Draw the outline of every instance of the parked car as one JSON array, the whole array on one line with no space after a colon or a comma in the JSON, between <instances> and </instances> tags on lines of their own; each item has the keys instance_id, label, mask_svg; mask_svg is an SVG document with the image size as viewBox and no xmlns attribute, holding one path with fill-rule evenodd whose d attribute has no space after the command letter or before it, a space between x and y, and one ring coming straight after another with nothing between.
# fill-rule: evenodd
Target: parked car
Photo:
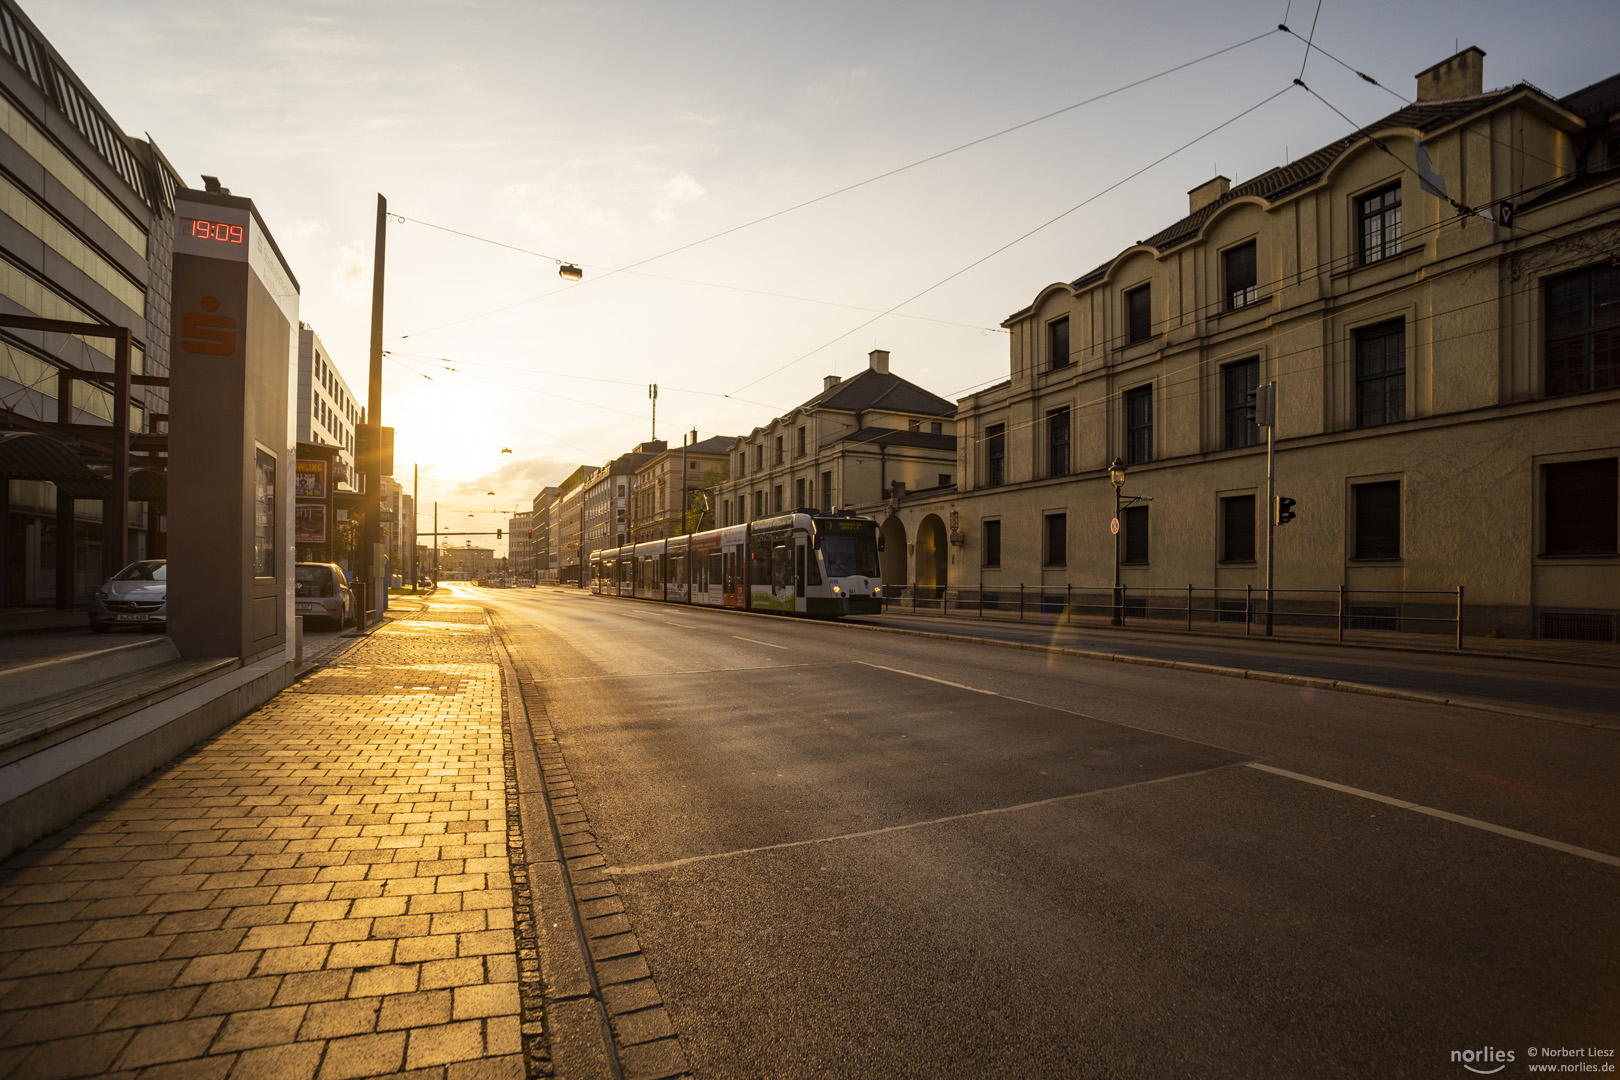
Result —
<instances>
[{"instance_id":1,"label":"parked car","mask_svg":"<svg viewBox=\"0 0 1620 1080\"><path fill-rule=\"evenodd\" d=\"M95 590L89 604L90 629L98 633L105 633L120 625L156 625L166 628L166 560L139 560L125 567Z\"/></svg>"},{"instance_id":2,"label":"parked car","mask_svg":"<svg viewBox=\"0 0 1620 1080\"><path fill-rule=\"evenodd\" d=\"M348 581L341 567L330 563L297 563L295 567L295 610L301 617L322 619L329 628L338 629L355 621L355 601Z\"/></svg>"}]
</instances>

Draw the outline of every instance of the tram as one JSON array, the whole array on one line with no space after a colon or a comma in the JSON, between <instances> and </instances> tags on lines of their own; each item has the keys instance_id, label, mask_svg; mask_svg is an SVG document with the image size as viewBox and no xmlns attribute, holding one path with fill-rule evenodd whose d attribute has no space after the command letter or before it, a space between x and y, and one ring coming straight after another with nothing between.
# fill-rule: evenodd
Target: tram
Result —
<instances>
[{"instance_id":1,"label":"tram","mask_svg":"<svg viewBox=\"0 0 1620 1080\"><path fill-rule=\"evenodd\" d=\"M875 519L802 510L714 530L593 552L589 563L592 593L702 606L836 618L853 614L878 614L881 608L880 533Z\"/></svg>"}]
</instances>

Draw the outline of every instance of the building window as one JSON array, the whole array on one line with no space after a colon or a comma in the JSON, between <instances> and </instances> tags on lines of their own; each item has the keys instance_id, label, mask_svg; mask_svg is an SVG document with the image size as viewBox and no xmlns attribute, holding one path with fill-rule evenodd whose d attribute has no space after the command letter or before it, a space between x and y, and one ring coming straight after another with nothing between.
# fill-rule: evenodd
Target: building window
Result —
<instances>
[{"instance_id":1,"label":"building window","mask_svg":"<svg viewBox=\"0 0 1620 1080\"><path fill-rule=\"evenodd\" d=\"M1252 562L1256 560L1255 545L1256 538L1255 495L1229 496L1220 500L1222 523L1222 541L1221 562Z\"/></svg>"},{"instance_id":2,"label":"building window","mask_svg":"<svg viewBox=\"0 0 1620 1080\"><path fill-rule=\"evenodd\" d=\"M1070 408L1066 406L1051 410L1046 413L1048 444L1048 476L1059 477L1070 474L1071 416Z\"/></svg>"},{"instance_id":3,"label":"building window","mask_svg":"<svg viewBox=\"0 0 1620 1080\"><path fill-rule=\"evenodd\" d=\"M989 568L999 568L1001 564L1001 521L997 519L983 521L983 566Z\"/></svg>"},{"instance_id":4,"label":"building window","mask_svg":"<svg viewBox=\"0 0 1620 1080\"><path fill-rule=\"evenodd\" d=\"M1005 483L1005 424L997 424L986 427L986 486L999 486Z\"/></svg>"},{"instance_id":5,"label":"building window","mask_svg":"<svg viewBox=\"0 0 1620 1080\"><path fill-rule=\"evenodd\" d=\"M1122 523L1124 536L1124 553L1121 561L1125 564L1146 564L1149 560L1149 508L1145 506L1127 507L1123 513Z\"/></svg>"},{"instance_id":6,"label":"building window","mask_svg":"<svg viewBox=\"0 0 1620 1080\"><path fill-rule=\"evenodd\" d=\"M1130 291L1125 294L1128 329L1128 343L1134 343L1151 337L1151 285L1143 285Z\"/></svg>"},{"instance_id":7,"label":"building window","mask_svg":"<svg viewBox=\"0 0 1620 1080\"><path fill-rule=\"evenodd\" d=\"M764 444L755 444L755 472L764 470Z\"/></svg>"},{"instance_id":8,"label":"building window","mask_svg":"<svg viewBox=\"0 0 1620 1080\"><path fill-rule=\"evenodd\" d=\"M276 499L277 458L263 449L255 449L255 473L253 535L253 562L255 576L278 577L278 559Z\"/></svg>"},{"instance_id":9,"label":"building window","mask_svg":"<svg viewBox=\"0 0 1620 1080\"><path fill-rule=\"evenodd\" d=\"M1404 324L1402 319L1355 331L1357 427L1369 427L1398 422L1405 419L1405 369Z\"/></svg>"},{"instance_id":10,"label":"building window","mask_svg":"<svg viewBox=\"0 0 1620 1080\"><path fill-rule=\"evenodd\" d=\"M1355 544L1353 557L1357 559L1400 559L1401 521L1401 487L1400 480L1354 485Z\"/></svg>"},{"instance_id":11,"label":"building window","mask_svg":"<svg viewBox=\"0 0 1620 1080\"><path fill-rule=\"evenodd\" d=\"M781 465L784 461L784 441L782 436L776 436L774 446L774 456L773 465Z\"/></svg>"},{"instance_id":12,"label":"building window","mask_svg":"<svg viewBox=\"0 0 1620 1080\"><path fill-rule=\"evenodd\" d=\"M1222 369L1224 410L1224 444L1226 448L1253 446L1260 441L1259 425L1249 418L1250 401L1249 392L1259 390L1259 361L1257 357L1225 365Z\"/></svg>"},{"instance_id":13,"label":"building window","mask_svg":"<svg viewBox=\"0 0 1620 1080\"><path fill-rule=\"evenodd\" d=\"M938 487L944 487L948 486L952 483L952 478L950 474L938 474Z\"/></svg>"},{"instance_id":14,"label":"building window","mask_svg":"<svg viewBox=\"0 0 1620 1080\"><path fill-rule=\"evenodd\" d=\"M1546 326L1546 361L1545 392L1548 397L1620 387L1620 267L1599 266L1549 279L1545 286Z\"/></svg>"},{"instance_id":15,"label":"building window","mask_svg":"<svg viewBox=\"0 0 1620 1080\"><path fill-rule=\"evenodd\" d=\"M832 473L828 471L821 474L821 484L822 490L821 507L822 511L830 513L833 507L832 482Z\"/></svg>"},{"instance_id":16,"label":"building window","mask_svg":"<svg viewBox=\"0 0 1620 1080\"><path fill-rule=\"evenodd\" d=\"M930 434L939 435L943 433L943 423L938 421L930 422Z\"/></svg>"},{"instance_id":17,"label":"building window","mask_svg":"<svg viewBox=\"0 0 1620 1080\"><path fill-rule=\"evenodd\" d=\"M1382 190L1357 200L1357 217L1359 228L1359 248L1361 263L1366 266L1401 252L1402 213L1401 204L1401 188L1398 182Z\"/></svg>"},{"instance_id":18,"label":"building window","mask_svg":"<svg viewBox=\"0 0 1620 1080\"><path fill-rule=\"evenodd\" d=\"M753 491L753 515L755 519L764 516L764 492L760 490Z\"/></svg>"},{"instance_id":19,"label":"building window","mask_svg":"<svg viewBox=\"0 0 1620 1080\"><path fill-rule=\"evenodd\" d=\"M795 481L795 490L796 494L795 509L807 507L806 496L806 483L805 479L801 478Z\"/></svg>"},{"instance_id":20,"label":"building window","mask_svg":"<svg viewBox=\"0 0 1620 1080\"><path fill-rule=\"evenodd\" d=\"M1068 317L1063 317L1048 323L1048 349L1049 365L1051 369L1058 369L1069 365L1071 361L1070 354L1070 338L1069 331L1070 323Z\"/></svg>"},{"instance_id":21,"label":"building window","mask_svg":"<svg viewBox=\"0 0 1620 1080\"><path fill-rule=\"evenodd\" d=\"M1142 464L1152 460L1152 386L1145 386L1127 392L1124 397L1126 417L1127 441L1127 464Z\"/></svg>"},{"instance_id":22,"label":"building window","mask_svg":"<svg viewBox=\"0 0 1620 1080\"><path fill-rule=\"evenodd\" d=\"M921 420L913 418L908 421L908 431L916 432L921 430Z\"/></svg>"},{"instance_id":23,"label":"building window","mask_svg":"<svg viewBox=\"0 0 1620 1080\"><path fill-rule=\"evenodd\" d=\"M1061 567L1066 565L1066 512L1044 515L1045 547L1043 565L1049 567Z\"/></svg>"},{"instance_id":24,"label":"building window","mask_svg":"<svg viewBox=\"0 0 1620 1080\"><path fill-rule=\"evenodd\" d=\"M747 475L746 458L746 451L739 453L737 460L737 474L738 478L742 478Z\"/></svg>"},{"instance_id":25,"label":"building window","mask_svg":"<svg viewBox=\"0 0 1620 1080\"><path fill-rule=\"evenodd\" d=\"M783 489L781 485L775 485L772 490L772 512L780 515L783 511Z\"/></svg>"},{"instance_id":26,"label":"building window","mask_svg":"<svg viewBox=\"0 0 1620 1080\"><path fill-rule=\"evenodd\" d=\"M1253 304L1258 297L1256 255L1256 244L1252 241L1223 252L1226 306L1227 310L1233 310Z\"/></svg>"},{"instance_id":27,"label":"building window","mask_svg":"<svg viewBox=\"0 0 1620 1080\"><path fill-rule=\"evenodd\" d=\"M797 456L805 456L806 452L806 429L804 425L797 428L797 443L796 450Z\"/></svg>"},{"instance_id":28,"label":"building window","mask_svg":"<svg viewBox=\"0 0 1620 1080\"><path fill-rule=\"evenodd\" d=\"M1543 465L1543 491L1545 531L1543 553L1550 556L1581 555L1613 555L1617 553L1617 532L1620 526L1620 476L1616 466L1620 459L1607 458Z\"/></svg>"}]
</instances>

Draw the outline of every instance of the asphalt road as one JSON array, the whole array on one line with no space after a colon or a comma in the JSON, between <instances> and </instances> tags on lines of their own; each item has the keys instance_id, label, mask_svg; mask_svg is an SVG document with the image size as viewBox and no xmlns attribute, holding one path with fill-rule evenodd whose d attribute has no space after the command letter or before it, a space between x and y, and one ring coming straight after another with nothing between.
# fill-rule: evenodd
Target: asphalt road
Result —
<instances>
[{"instance_id":1,"label":"asphalt road","mask_svg":"<svg viewBox=\"0 0 1620 1080\"><path fill-rule=\"evenodd\" d=\"M556 590L464 590L493 609L521 668L531 673L688 1060L699 1077L820 1076L1470 1076L1452 1053L1493 1047L1517 1055L1503 1076L1524 1075L1528 1046L1620 1048L1620 782L1620 732L1547 720L765 617L672 608Z\"/></svg>"}]
</instances>

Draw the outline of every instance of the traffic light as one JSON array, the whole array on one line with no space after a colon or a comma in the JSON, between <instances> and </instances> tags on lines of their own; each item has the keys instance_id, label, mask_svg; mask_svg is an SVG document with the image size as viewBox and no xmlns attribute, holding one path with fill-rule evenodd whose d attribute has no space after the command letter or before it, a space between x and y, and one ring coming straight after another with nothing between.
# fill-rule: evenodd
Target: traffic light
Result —
<instances>
[{"instance_id":1,"label":"traffic light","mask_svg":"<svg viewBox=\"0 0 1620 1080\"><path fill-rule=\"evenodd\" d=\"M496 535L497 540L502 539L503 534L501 528L497 528L495 536Z\"/></svg>"},{"instance_id":2,"label":"traffic light","mask_svg":"<svg viewBox=\"0 0 1620 1080\"><path fill-rule=\"evenodd\" d=\"M1293 509L1296 503L1295 499L1279 496L1277 500L1277 511L1276 520L1279 525L1288 523L1294 519L1296 515Z\"/></svg>"},{"instance_id":3,"label":"traffic light","mask_svg":"<svg viewBox=\"0 0 1620 1080\"><path fill-rule=\"evenodd\" d=\"M1270 383L1249 389L1246 393L1246 418L1248 422L1260 427L1268 427L1272 425L1272 397Z\"/></svg>"}]
</instances>

